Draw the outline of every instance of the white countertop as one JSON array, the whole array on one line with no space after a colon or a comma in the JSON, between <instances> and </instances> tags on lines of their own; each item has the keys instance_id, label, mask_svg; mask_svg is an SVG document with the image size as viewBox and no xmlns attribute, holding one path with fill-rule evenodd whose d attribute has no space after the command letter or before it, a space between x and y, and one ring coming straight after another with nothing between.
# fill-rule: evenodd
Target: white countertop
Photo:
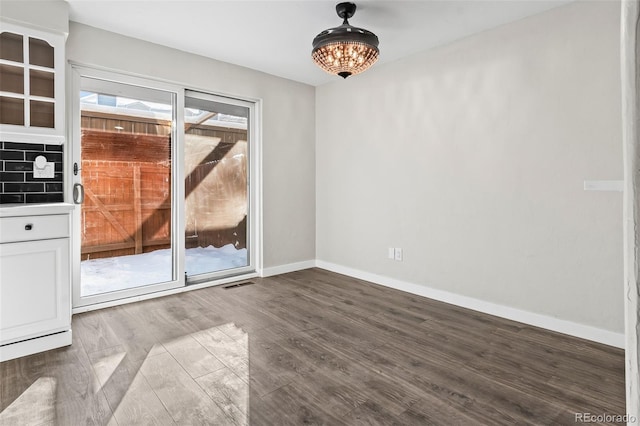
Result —
<instances>
[{"instance_id":1,"label":"white countertop","mask_svg":"<svg viewBox=\"0 0 640 426\"><path fill-rule=\"evenodd\" d=\"M65 214L71 212L75 207L75 205L70 203L40 203L36 204L0 204L0 217L34 216L57 214Z\"/></svg>"}]
</instances>

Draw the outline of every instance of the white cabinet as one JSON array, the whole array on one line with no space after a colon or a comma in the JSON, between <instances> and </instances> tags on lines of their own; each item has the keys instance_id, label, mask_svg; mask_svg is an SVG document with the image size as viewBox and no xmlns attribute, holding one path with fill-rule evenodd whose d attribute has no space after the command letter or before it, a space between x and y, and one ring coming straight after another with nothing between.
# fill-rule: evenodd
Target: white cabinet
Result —
<instances>
[{"instance_id":1,"label":"white cabinet","mask_svg":"<svg viewBox=\"0 0 640 426\"><path fill-rule=\"evenodd\" d=\"M64 35L22 26L0 20L0 132L5 140L13 142L59 144L63 143L65 136L64 78L65 60L64 46L65 40Z\"/></svg>"},{"instance_id":2,"label":"white cabinet","mask_svg":"<svg viewBox=\"0 0 640 426\"><path fill-rule=\"evenodd\" d=\"M0 289L0 325L1 329L0 344L5 344L69 329L69 293L68 289L69 275L69 244L68 239L54 239L50 240L4 244L0 245L0 273L2 285Z\"/></svg>"},{"instance_id":3,"label":"white cabinet","mask_svg":"<svg viewBox=\"0 0 640 426\"><path fill-rule=\"evenodd\" d=\"M6 360L71 344L70 261L70 213L49 215L0 216L0 361ZM11 207L2 210L6 214Z\"/></svg>"}]
</instances>

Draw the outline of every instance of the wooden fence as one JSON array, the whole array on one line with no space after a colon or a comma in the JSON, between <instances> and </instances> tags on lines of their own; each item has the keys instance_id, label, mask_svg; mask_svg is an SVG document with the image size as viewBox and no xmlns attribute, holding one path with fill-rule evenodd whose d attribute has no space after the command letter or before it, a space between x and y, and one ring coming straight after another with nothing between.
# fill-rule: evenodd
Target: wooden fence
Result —
<instances>
[{"instance_id":1,"label":"wooden fence","mask_svg":"<svg viewBox=\"0 0 640 426\"><path fill-rule=\"evenodd\" d=\"M87 130L83 130L82 141L82 173L85 190L85 202L82 206L82 258L110 257L131 254L137 254L170 247L171 229L171 213L170 160L169 137L165 136L128 134Z\"/></svg>"},{"instance_id":2,"label":"wooden fence","mask_svg":"<svg viewBox=\"0 0 640 426\"><path fill-rule=\"evenodd\" d=\"M85 188L85 202L82 206L82 259L111 257L142 253L170 247L171 233L171 195L170 140L169 136L115 132L84 128L82 132L82 175ZM185 208L187 217L186 242L187 248L232 244L238 248L246 248L246 210L247 206L246 155L246 131L218 129L191 129L206 136L187 135L186 194ZM219 136L211 137L211 132L216 132Z\"/></svg>"},{"instance_id":3,"label":"wooden fence","mask_svg":"<svg viewBox=\"0 0 640 426\"><path fill-rule=\"evenodd\" d=\"M169 167L152 164L85 160L82 167L102 176L98 180L85 179L85 202L82 207L83 229L82 254L84 258L96 258L99 253L106 257L141 253L170 246L170 221L171 213L170 198L163 195L170 192L168 188L162 188L169 175Z\"/></svg>"}]
</instances>

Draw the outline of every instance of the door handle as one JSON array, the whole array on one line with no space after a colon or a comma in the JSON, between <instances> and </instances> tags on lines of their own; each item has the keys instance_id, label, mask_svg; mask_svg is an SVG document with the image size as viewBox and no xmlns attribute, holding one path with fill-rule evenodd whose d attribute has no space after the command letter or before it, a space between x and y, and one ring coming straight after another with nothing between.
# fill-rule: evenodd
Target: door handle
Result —
<instances>
[{"instance_id":1,"label":"door handle","mask_svg":"<svg viewBox=\"0 0 640 426\"><path fill-rule=\"evenodd\" d=\"M73 187L73 200L75 204L82 204L84 200L84 188L82 184L80 183L76 183Z\"/></svg>"}]
</instances>

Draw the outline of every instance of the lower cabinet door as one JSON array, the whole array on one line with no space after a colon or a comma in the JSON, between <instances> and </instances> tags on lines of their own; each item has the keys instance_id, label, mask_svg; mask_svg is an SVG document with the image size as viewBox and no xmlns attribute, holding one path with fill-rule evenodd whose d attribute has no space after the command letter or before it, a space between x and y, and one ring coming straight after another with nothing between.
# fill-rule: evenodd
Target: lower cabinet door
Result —
<instances>
[{"instance_id":1,"label":"lower cabinet door","mask_svg":"<svg viewBox=\"0 0 640 426\"><path fill-rule=\"evenodd\" d=\"M25 242L0 244L0 345L11 343L70 329L71 308L70 303L70 279L69 238Z\"/></svg>"}]
</instances>

